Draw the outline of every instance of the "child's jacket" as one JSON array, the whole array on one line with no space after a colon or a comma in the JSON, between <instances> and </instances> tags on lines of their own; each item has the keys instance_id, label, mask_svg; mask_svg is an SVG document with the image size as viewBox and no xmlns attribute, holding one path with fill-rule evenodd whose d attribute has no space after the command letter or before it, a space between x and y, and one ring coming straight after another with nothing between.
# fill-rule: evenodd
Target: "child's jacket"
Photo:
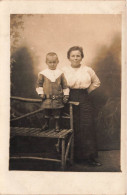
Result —
<instances>
[{"instance_id":1,"label":"child's jacket","mask_svg":"<svg viewBox=\"0 0 127 195\"><path fill-rule=\"evenodd\" d=\"M52 70L48 69L46 69L42 71L38 74L38 76L37 86L36 90L39 95L42 94L46 95L45 96L45 98L42 103L42 108L50 109L54 109L61 108L64 106L63 103L63 96L65 95L69 95L69 90L67 86L67 82L64 75L62 71L58 69Z\"/></svg>"}]
</instances>

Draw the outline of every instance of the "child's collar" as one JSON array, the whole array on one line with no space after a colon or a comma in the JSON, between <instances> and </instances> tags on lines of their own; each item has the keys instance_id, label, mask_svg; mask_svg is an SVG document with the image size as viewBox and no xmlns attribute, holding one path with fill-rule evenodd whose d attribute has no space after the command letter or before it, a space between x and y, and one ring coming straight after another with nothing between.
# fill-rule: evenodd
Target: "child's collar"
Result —
<instances>
[{"instance_id":1,"label":"child's collar","mask_svg":"<svg viewBox=\"0 0 127 195\"><path fill-rule=\"evenodd\" d=\"M42 74L50 80L52 81L50 82L55 82L58 77L63 73L60 69L56 68L55 70L52 70L48 68L44 70L39 73Z\"/></svg>"}]
</instances>

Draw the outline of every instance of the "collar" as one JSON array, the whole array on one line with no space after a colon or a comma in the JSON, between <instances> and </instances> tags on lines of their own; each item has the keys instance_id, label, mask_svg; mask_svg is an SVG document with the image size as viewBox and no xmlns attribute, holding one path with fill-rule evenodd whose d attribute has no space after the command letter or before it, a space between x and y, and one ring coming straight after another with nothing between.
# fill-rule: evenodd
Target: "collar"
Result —
<instances>
[{"instance_id":1,"label":"collar","mask_svg":"<svg viewBox=\"0 0 127 195\"><path fill-rule=\"evenodd\" d=\"M55 82L58 77L63 73L60 69L56 68L55 70L51 70L47 68L47 69L44 70L39 73L42 74L50 80L52 81L50 82Z\"/></svg>"}]
</instances>

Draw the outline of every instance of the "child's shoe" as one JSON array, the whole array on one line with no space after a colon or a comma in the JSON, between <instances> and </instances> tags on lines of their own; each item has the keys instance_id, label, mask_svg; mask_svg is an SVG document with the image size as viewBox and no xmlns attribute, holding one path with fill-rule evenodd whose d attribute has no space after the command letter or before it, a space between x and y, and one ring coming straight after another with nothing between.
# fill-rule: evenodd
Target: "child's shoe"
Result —
<instances>
[{"instance_id":1,"label":"child's shoe","mask_svg":"<svg viewBox=\"0 0 127 195\"><path fill-rule=\"evenodd\" d=\"M60 132L60 130L57 126L57 128L55 128L55 132Z\"/></svg>"},{"instance_id":2,"label":"child's shoe","mask_svg":"<svg viewBox=\"0 0 127 195\"><path fill-rule=\"evenodd\" d=\"M45 123L42 127L41 129L44 130L48 130L49 128L49 119L47 119Z\"/></svg>"},{"instance_id":3,"label":"child's shoe","mask_svg":"<svg viewBox=\"0 0 127 195\"><path fill-rule=\"evenodd\" d=\"M59 121L59 119L56 119L55 123L56 121L55 128L55 132L60 132Z\"/></svg>"},{"instance_id":4,"label":"child's shoe","mask_svg":"<svg viewBox=\"0 0 127 195\"><path fill-rule=\"evenodd\" d=\"M50 127L46 124L45 124L42 126L42 130L48 130L49 128Z\"/></svg>"}]
</instances>

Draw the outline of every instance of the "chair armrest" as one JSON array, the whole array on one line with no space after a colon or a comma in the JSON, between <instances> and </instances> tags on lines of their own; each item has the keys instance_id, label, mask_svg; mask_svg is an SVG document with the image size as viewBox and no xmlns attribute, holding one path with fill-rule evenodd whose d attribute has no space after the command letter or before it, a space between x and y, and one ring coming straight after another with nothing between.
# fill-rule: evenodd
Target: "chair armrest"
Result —
<instances>
[{"instance_id":1,"label":"chair armrest","mask_svg":"<svg viewBox=\"0 0 127 195\"><path fill-rule=\"evenodd\" d=\"M79 104L79 102L68 101L70 102L67 103L78 106Z\"/></svg>"}]
</instances>

